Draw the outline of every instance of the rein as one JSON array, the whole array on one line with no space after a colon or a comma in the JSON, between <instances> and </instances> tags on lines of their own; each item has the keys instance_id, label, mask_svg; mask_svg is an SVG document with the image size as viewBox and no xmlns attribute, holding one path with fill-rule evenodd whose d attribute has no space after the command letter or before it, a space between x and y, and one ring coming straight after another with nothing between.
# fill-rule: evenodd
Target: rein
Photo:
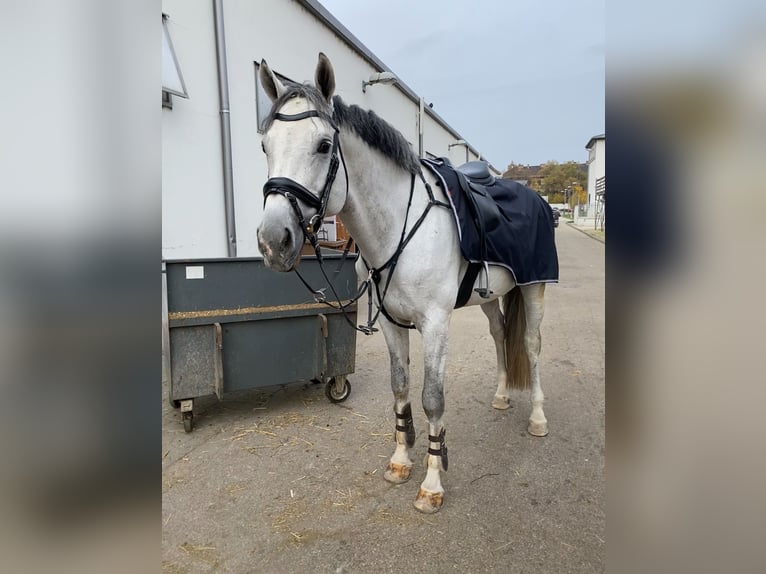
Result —
<instances>
[{"instance_id":1,"label":"rein","mask_svg":"<svg viewBox=\"0 0 766 574\"><path fill-rule=\"evenodd\" d=\"M392 256L379 268L371 268L362 256L362 261L368 271L368 276L362 283L356 295L343 304L325 270L317 235L326 211L331 189L336 177L339 165L343 166L346 179L346 200L348 196L348 174L339 141L339 128L334 121L328 120L334 131L330 165L325 183L318 197L296 181L285 177L270 177L263 186L264 206L269 195L276 193L286 197L296 215L304 236L312 246L318 260L320 269L336 300L335 304L327 300L323 289L314 289L294 267L293 270L307 289L314 295L316 302L325 304L334 309L339 310L352 328L367 335L379 331L374 326L382 312L385 317L396 326L407 329L415 329L414 325L406 325L399 322L391 316L385 308L383 303L401 253L424 221L431 208L435 205L450 208L448 204L435 199L431 187L425 179L421 171L419 175L428 193L429 203L408 234L406 230L414 194L415 174L412 174L409 198L402 233L397 248ZM347 309L361 298L366 291L368 295L368 317L366 325L355 325L348 316ZM282 121L297 121L312 117L322 118L317 110L309 110L295 114L274 113L274 119ZM298 203L299 200L316 210L316 214L307 223ZM352 241L351 237L345 246L341 260L335 272L339 272L348 255ZM374 281L378 304L378 310L373 317L372 308L372 290L370 286ZM382 293L380 289L381 272L390 268Z\"/></svg>"},{"instance_id":2,"label":"rein","mask_svg":"<svg viewBox=\"0 0 766 574\"><path fill-rule=\"evenodd\" d=\"M383 265L376 269L369 266L366 260L362 256L362 261L368 270L368 280L372 279L375 284L375 288L379 303L378 310L374 318L371 317L371 310L368 311L368 328L372 328L382 311L385 318L398 327L408 329L415 329L415 325L405 325L393 318L385 308L383 302L386 295L401 253L425 220L431 208L435 205L450 208L448 204L435 199L431 186L427 183L421 171L419 173L420 178L424 185L428 195L429 201L424 210L407 235L406 233L407 225L414 193L415 175L412 173L410 192L402 233L397 248L394 253ZM380 289L381 272L391 267L386 279L382 295ZM371 307L371 300L369 306Z\"/></svg>"}]
</instances>

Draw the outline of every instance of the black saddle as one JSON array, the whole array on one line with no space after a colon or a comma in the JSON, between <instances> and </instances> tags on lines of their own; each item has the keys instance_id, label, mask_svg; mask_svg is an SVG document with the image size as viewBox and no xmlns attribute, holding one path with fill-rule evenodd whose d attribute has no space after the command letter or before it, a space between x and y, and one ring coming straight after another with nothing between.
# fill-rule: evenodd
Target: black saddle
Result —
<instances>
[{"instance_id":1,"label":"black saddle","mask_svg":"<svg viewBox=\"0 0 766 574\"><path fill-rule=\"evenodd\" d=\"M460 187L464 193L472 217L479 232L480 248L480 261L487 261L487 253L485 237L486 233L496 228L509 218L502 210L490 193L488 187L494 185L496 180L489 170L489 163L482 161L469 161L453 169ZM448 160L444 164L452 168Z\"/></svg>"},{"instance_id":2,"label":"black saddle","mask_svg":"<svg viewBox=\"0 0 766 574\"><path fill-rule=\"evenodd\" d=\"M490 172L488 163L483 161L472 161L463 164L455 169L459 172L466 176L468 180L474 183L482 185L492 185L495 181L495 179Z\"/></svg>"},{"instance_id":3,"label":"black saddle","mask_svg":"<svg viewBox=\"0 0 766 574\"><path fill-rule=\"evenodd\" d=\"M484 286L474 289L483 298L489 298L492 293L489 283L489 273L487 265L489 259L487 249L487 234L496 229L509 219L489 193L487 187L493 185L495 180L491 174L487 163L480 161L473 161L464 164L455 169L455 174L466 199L474 224L478 231L478 247L479 263L473 263L469 268L461 284L461 288L456 305L463 306L470 296L471 289L479 273L483 268L485 281Z\"/></svg>"}]
</instances>

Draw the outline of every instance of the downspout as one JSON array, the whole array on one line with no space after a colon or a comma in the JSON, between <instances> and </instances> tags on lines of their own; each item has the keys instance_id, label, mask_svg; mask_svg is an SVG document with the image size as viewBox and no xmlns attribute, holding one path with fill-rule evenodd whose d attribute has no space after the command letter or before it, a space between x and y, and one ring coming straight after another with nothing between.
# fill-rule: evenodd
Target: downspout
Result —
<instances>
[{"instance_id":1,"label":"downspout","mask_svg":"<svg viewBox=\"0 0 766 574\"><path fill-rule=\"evenodd\" d=\"M223 10L223 0L213 0L217 59L218 84L220 107L221 138L222 148L224 196L227 240L228 257L237 257L233 185L233 176L231 142L231 132L227 64Z\"/></svg>"},{"instance_id":2,"label":"downspout","mask_svg":"<svg viewBox=\"0 0 766 574\"><path fill-rule=\"evenodd\" d=\"M423 141L424 129L424 102L423 97L419 97L418 122L418 153L420 158L424 157Z\"/></svg>"}]
</instances>

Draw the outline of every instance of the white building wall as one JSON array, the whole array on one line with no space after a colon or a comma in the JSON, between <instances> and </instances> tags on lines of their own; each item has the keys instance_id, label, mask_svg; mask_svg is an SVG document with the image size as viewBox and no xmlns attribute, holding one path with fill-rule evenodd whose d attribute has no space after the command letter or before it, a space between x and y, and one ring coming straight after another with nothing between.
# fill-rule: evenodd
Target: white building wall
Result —
<instances>
[{"instance_id":1,"label":"white building wall","mask_svg":"<svg viewBox=\"0 0 766 574\"><path fill-rule=\"evenodd\" d=\"M257 130L257 112L255 104L256 64L265 58L273 70L295 81L312 81L319 51L325 52L335 68L336 92L348 103L371 109L398 128L417 150L417 106L393 85L368 86L366 93L362 94L362 81L377 71L298 3L281 0L261 0L226 3L225 14L231 107L233 163L236 217L239 256L258 256L256 230L262 216L263 197L260 189L267 178L266 162L260 146L261 136ZM285 30L284 22L289 22L289 34Z\"/></svg>"},{"instance_id":2,"label":"white building wall","mask_svg":"<svg viewBox=\"0 0 766 574\"><path fill-rule=\"evenodd\" d=\"M605 175L605 139L596 139L593 146L589 151L588 178L587 186L589 214L595 214L596 204L597 204L595 192L596 184L596 180Z\"/></svg>"},{"instance_id":3,"label":"white building wall","mask_svg":"<svg viewBox=\"0 0 766 574\"><path fill-rule=\"evenodd\" d=\"M312 81L319 50L325 52L333 64L336 77L336 92L348 103L371 109L402 132L417 153L418 147L418 105L396 86L379 84L367 87L366 93L362 93L362 82L378 70L295 0L237 0L224 2L224 16L229 80L234 199L238 256L258 256L256 230L262 216L262 186L267 178L267 165L260 146L261 135L257 130L256 85L256 64L265 58L273 70L295 81ZM223 191L215 40L212 1L163 0L163 12L169 15L170 32L189 95L189 100L174 98L174 108L163 112L163 258L225 257L227 253ZM424 149L438 156L448 156L456 165L465 161L465 147L447 148L457 138L426 113L424 127ZM472 152L469 159L478 159Z\"/></svg>"},{"instance_id":4,"label":"white building wall","mask_svg":"<svg viewBox=\"0 0 766 574\"><path fill-rule=\"evenodd\" d=\"M462 145L458 145L450 148L449 146L455 143L456 137L442 126L432 117L426 112L424 115L424 127L423 150L424 156L431 154L437 157L448 157L455 167L466 162L466 147ZM469 147L468 154L468 161L472 161L480 159Z\"/></svg>"},{"instance_id":5,"label":"white building wall","mask_svg":"<svg viewBox=\"0 0 766 574\"><path fill-rule=\"evenodd\" d=\"M162 11L169 15L168 27L190 99L173 97L174 110L162 109L162 259L197 257L225 257L227 253L223 191L216 57L212 2L176 0L163 0Z\"/></svg>"}]
</instances>

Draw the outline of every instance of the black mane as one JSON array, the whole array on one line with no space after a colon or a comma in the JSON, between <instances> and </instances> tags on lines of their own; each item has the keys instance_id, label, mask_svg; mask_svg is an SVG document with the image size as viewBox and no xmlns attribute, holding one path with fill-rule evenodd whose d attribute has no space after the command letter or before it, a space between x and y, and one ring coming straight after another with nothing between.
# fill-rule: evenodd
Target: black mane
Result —
<instances>
[{"instance_id":1,"label":"black mane","mask_svg":"<svg viewBox=\"0 0 766 574\"><path fill-rule=\"evenodd\" d=\"M333 121L340 127L347 127L355 133L371 147L378 150L404 170L415 174L420 172L420 161L408 142L401 133L371 110L365 110L356 105L347 106L339 96L334 96L332 108L316 88L308 84L291 84L285 84L286 90L275 102L269 115L264 122L264 131L268 130L274 120L275 113L290 99L297 97L305 97L325 121Z\"/></svg>"},{"instance_id":2,"label":"black mane","mask_svg":"<svg viewBox=\"0 0 766 574\"><path fill-rule=\"evenodd\" d=\"M353 130L367 144L376 149L395 162L398 166L411 173L419 173L420 169L419 159L412 149L409 143L401 133L371 110L365 110L356 105L347 106L338 95L333 97L334 110L334 117L339 126L346 126Z\"/></svg>"}]
</instances>

